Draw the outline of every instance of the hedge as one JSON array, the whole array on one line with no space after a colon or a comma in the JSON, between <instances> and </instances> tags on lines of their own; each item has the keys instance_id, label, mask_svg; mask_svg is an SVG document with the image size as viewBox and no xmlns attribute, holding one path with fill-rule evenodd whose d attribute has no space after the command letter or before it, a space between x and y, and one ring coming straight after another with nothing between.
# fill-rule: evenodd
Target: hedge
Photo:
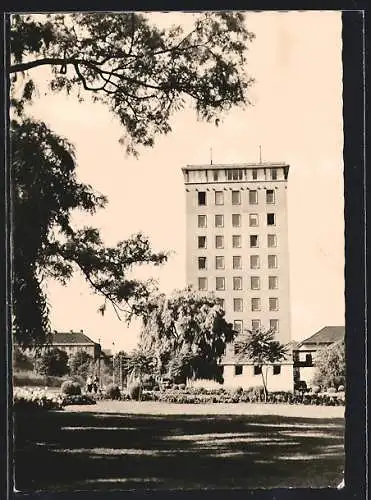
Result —
<instances>
[{"instance_id":1,"label":"hedge","mask_svg":"<svg viewBox=\"0 0 371 500\"><path fill-rule=\"evenodd\" d=\"M165 403L188 404L232 403L238 403L242 402L253 403L264 403L264 395L258 387L257 389L240 391L214 390L202 390L198 389L191 392L182 390L150 391L142 391L141 401L155 401ZM345 403L345 398L339 394L294 394L290 392L280 392L273 392L268 394L267 404L297 404L312 405L343 406Z\"/></svg>"}]
</instances>

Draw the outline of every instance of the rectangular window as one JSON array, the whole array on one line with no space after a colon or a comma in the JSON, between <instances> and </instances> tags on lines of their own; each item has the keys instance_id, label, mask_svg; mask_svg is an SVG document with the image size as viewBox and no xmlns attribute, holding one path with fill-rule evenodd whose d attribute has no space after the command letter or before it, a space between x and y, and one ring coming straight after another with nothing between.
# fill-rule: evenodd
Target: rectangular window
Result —
<instances>
[{"instance_id":1,"label":"rectangular window","mask_svg":"<svg viewBox=\"0 0 371 500\"><path fill-rule=\"evenodd\" d=\"M243 329L243 321L241 320L235 320L234 323L233 327L234 331L238 334L242 333Z\"/></svg>"},{"instance_id":2,"label":"rectangular window","mask_svg":"<svg viewBox=\"0 0 371 500\"><path fill-rule=\"evenodd\" d=\"M270 330L276 333L279 331L279 323L278 319L270 319Z\"/></svg>"},{"instance_id":3,"label":"rectangular window","mask_svg":"<svg viewBox=\"0 0 371 500\"><path fill-rule=\"evenodd\" d=\"M235 227L241 227L241 215L239 214L232 214L232 226Z\"/></svg>"},{"instance_id":4,"label":"rectangular window","mask_svg":"<svg viewBox=\"0 0 371 500\"><path fill-rule=\"evenodd\" d=\"M225 306L225 300L222 298L218 298L218 302L221 308L224 310Z\"/></svg>"},{"instance_id":5,"label":"rectangular window","mask_svg":"<svg viewBox=\"0 0 371 500\"><path fill-rule=\"evenodd\" d=\"M233 301L234 312L243 312L243 300L240 298L235 298Z\"/></svg>"},{"instance_id":6,"label":"rectangular window","mask_svg":"<svg viewBox=\"0 0 371 500\"><path fill-rule=\"evenodd\" d=\"M266 193L266 203L269 204L274 204L275 202L275 195L274 190L267 190Z\"/></svg>"},{"instance_id":7,"label":"rectangular window","mask_svg":"<svg viewBox=\"0 0 371 500\"><path fill-rule=\"evenodd\" d=\"M278 298L269 298L269 311L277 311L278 309Z\"/></svg>"},{"instance_id":8,"label":"rectangular window","mask_svg":"<svg viewBox=\"0 0 371 500\"><path fill-rule=\"evenodd\" d=\"M242 244L242 240L241 235L232 235L232 247L235 248L241 248Z\"/></svg>"},{"instance_id":9,"label":"rectangular window","mask_svg":"<svg viewBox=\"0 0 371 500\"><path fill-rule=\"evenodd\" d=\"M269 248L275 247L277 246L277 242L276 235L274 234L268 234L267 237L267 243Z\"/></svg>"},{"instance_id":10,"label":"rectangular window","mask_svg":"<svg viewBox=\"0 0 371 500\"><path fill-rule=\"evenodd\" d=\"M267 225L275 225L275 214L273 213L268 213L267 216Z\"/></svg>"},{"instance_id":11,"label":"rectangular window","mask_svg":"<svg viewBox=\"0 0 371 500\"><path fill-rule=\"evenodd\" d=\"M251 301L251 310L254 311L260 311L260 299L258 298L252 298Z\"/></svg>"},{"instance_id":12,"label":"rectangular window","mask_svg":"<svg viewBox=\"0 0 371 500\"><path fill-rule=\"evenodd\" d=\"M259 269L260 267L260 260L258 255L251 255L250 258L250 268L253 269Z\"/></svg>"},{"instance_id":13,"label":"rectangular window","mask_svg":"<svg viewBox=\"0 0 371 500\"><path fill-rule=\"evenodd\" d=\"M242 290L242 277L233 277L233 290Z\"/></svg>"},{"instance_id":14,"label":"rectangular window","mask_svg":"<svg viewBox=\"0 0 371 500\"><path fill-rule=\"evenodd\" d=\"M218 172L219 171L215 170L213 172L213 179L214 181L218 181Z\"/></svg>"},{"instance_id":15,"label":"rectangular window","mask_svg":"<svg viewBox=\"0 0 371 500\"><path fill-rule=\"evenodd\" d=\"M202 191L198 192L198 204L199 206L203 206L206 205L206 193L205 191Z\"/></svg>"},{"instance_id":16,"label":"rectangular window","mask_svg":"<svg viewBox=\"0 0 371 500\"><path fill-rule=\"evenodd\" d=\"M198 248L201 249L206 248L206 236L198 236Z\"/></svg>"},{"instance_id":17,"label":"rectangular window","mask_svg":"<svg viewBox=\"0 0 371 500\"><path fill-rule=\"evenodd\" d=\"M198 289L201 291L203 291L207 290L207 278L205 277L202 277L198 278Z\"/></svg>"},{"instance_id":18,"label":"rectangular window","mask_svg":"<svg viewBox=\"0 0 371 500\"><path fill-rule=\"evenodd\" d=\"M253 319L251 322L252 326L252 330L256 331L256 330L260 329L261 323L259 319Z\"/></svg>"},{"instance_id":19,"label":"rectangular window","mask_svg":"<svg viewBox=\"0 0 371 500\"><path fill-rule=\"evenodd\" d=\"M269 276L269 280L268 287L270 290L277 289L278 289L278 277L276 276Z\"/></svg>"},{"instance_id":20,"label":"rectangular window","mask_svg":"<svg viewBox=\"0 0 371 500\"><path fill-rule=\"evenodd\" d=\"M234 269L241 269L242 267L242 257L240 256L233 256L232 260L233 268Z\"/></svg>"},{"instance_id":21,"label":"rectangular window","mask_svg":"<svg viewBox=\"0 0 371 500\"><path fill-rule=\"evenodd\" d=\"M224 192L222 191L215 191L215 204L218 205L223 205L224 203Z\"/></svg>"},{"instance_id":22,"label":"rectangular window","mask_svg":"<svg viewBox=\"0 0 371 500\"><path fill-rule=\"evenodd\" d=\"M258 194L257 190L250 190L249 193L249 203L252 204L257 204L258 202Z\"/></svg>"},{"instance_id":23,"label":"rectangular window","mask_svg":"<svg viewBox=\"0 0 371 500\"><path fill-rule=\"evenodd\" d=\"M206 228L207 226L207 219L206 215L198 215L198 227L201 228Z\"/></svg>"},{"instance_id":24,"label":"rectangular window","mask_svg":"<svg viewBox=\"0 0 371 500\"><path fill-rule=\"evenodd\" d=\"M239 191L232 191L232 205L240 205L241 203L241 192Z\"/></svg>"},{"instance_id":25,"label":"rectangular window","mask_svg":"<svg viewBox=\"0 0 371 500\"><path fill-rule=\"evenodd\" d=\"M224 225L224 216L222 215L215 215L215 227L220 228L222 228Z\"/></svg>"},{"instance_id":26,"label":"rectangular window","mask_svg":"<svg viewBox=\"0 0 371 500\"><path fill-rule=\"evenodd\" d=\"M216 277L216 290L220 291L225 290L225 278L223 277Z\"/></svg>"},{"instance_id":27,"label":"rectangular window","mask_svg":"<svg viewBox=\"0 0 371 500\"><path fill-rule=\"evenodd\" d=\"M273 180L277 180L277 170L276 168L272 168L271 171L271 179Z\"/></svg>"},{"instance_id":28,"label":"rectangular window","mask_svg":"<svg viewBox=\"0 0 371 500\"><path fill-rule=\"evenodd\" d=\"M235 365L235 374L236 376L244 374L243 373L243 366L241 365Z\"/></svg>"},{"instance_id":29,"label":"rectangular window","mask_svg":"<svg viewBox=\"0 0 371 500\"><path fill-rule=\"evenodd\" d=\"M206 257L198 257L198 268L199 270L203 270L206 269L207 260Z\"/></svg>"},{"instance_id":30,"label":"rectangular window","mask_svg":"<svg viewBox=\"0 0 371 500\"><path fill-rule=\"evenodd\" d=\"M275 255L268 255L268 268L271 269L277 268L277 256Z\"/></svg>"},{"instance_id":31,"label":"rectangular window","mask_svg":"<svg viewBox=\"0 0 371 500\"><path fill-rule=\"evenodd\" d=\"M262 369L261 365L255 365L254 368L254 375L261 375L262 371Z\"/></svg>"},{"instance_id":32,"label":"rectangular window","mask_svg":"<svg viewBox=\"0 0 371 500\"><path fill-rule=\"evenodd\" d=\"M258 225L258 214L249 214L249 226L252 227L257 227Z\"/></svg>"},{"instance_id":33,"label":"rectangular window","mask_svg":"<svg viewBox=\"0 0 371 500\"><path fill-rule=\"evenodd\" d=\"M273 375L280 375L281 371L281 365L273 365Z\"/></svg>"},{"instance_id":34,"label":"rectangular window","mask_svg":"<svg viewBox=\"0 0 371 500\"><path fill-rule=\"evenodd\" d=\"M250 246L251 248L255 248L258 247L258 235L250 235Z\"/></svg>"},{"instance_id":35,"label":"rectangular window","mask_svg":"<svg viewBox=\"0 0 371 500\"><path fill-rule=\"evenodd\" d=\"M218 269L224 269L224 256L216 256L215 259L215 268Z\"/></svg>"},{"instance_id":36,"label":"rectangular window","mask_svg":"<svg viewBox=\"0 0 371 500\"><path fill-rule=\"evenodd\" d=\"M254 290L259 290L260 288L260 278L256 276L251 276L251 289Z\"/></svg>"},{"instance_id":37,"label":"rectangular window","mask_svg":"<svg viewBox=\"0 0 371 500\"><path fill-rule=\"evenodd\" d=\"M227 179L230 180L242 180L243 176L243 170L241 169L231 169L227 171Z\"/></svg>"},{"instance_id":38,"label":"rectangular window","mask_svg":"<svg viewBox=\"0 0 371 500\"><path fill-rule=\"evenodd\" d=\"M254 168L252 170L252 178L253 180L257 180L258 176L258 169Z\"/></svg>"},{"instance_id":39,"label":"rectangular window","mask_svg":"<svg viewBox=\"0 0 371 500\"><path fill-rule=\"evenodd\" d=\"M220 249L224 248L224 236L220 235L216 235L215 238L215 248Z\"/></svg>"}]
</instances>

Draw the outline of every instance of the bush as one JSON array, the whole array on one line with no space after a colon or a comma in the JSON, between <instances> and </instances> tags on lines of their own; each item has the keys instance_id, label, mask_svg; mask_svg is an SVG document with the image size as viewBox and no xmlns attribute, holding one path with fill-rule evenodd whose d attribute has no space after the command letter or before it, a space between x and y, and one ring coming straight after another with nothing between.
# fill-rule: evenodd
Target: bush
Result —
<instances>
[{"instance_id":1,"label":"bush","mask_svg":"<svg viewBox=\"0 0 371 500\"><path fill-rule=\"evenodd\" d=\"M152 390L156 384L156 382L153 376L147 375L143 377L143 389Z\"/></svg>"},{"instance_id":2,"label":"bush","mask_svg":"<svg viewBox=\"0 0 371 500\"><path fill-rule=\"evenodd\" d=\"M71 380L66 380L61 386L61 392L66 395L69 396L81 395L81 387L78 383Z\"/></svg>"},{"instance_id":3,"label":"bush","mask_svg":"<svg viewBox=\"0 0 371 500\"><path fill-rule=\"evenodd\" d=\"M63 409L63 398L60 396L52 395L48 394L44 391L39 389L31 389L19 388L14 390L13 397L13 405L15 410L59 410Z\"/></svg>"},{"instance_id":4,"label":"bush","mask_svg":"<svg viewBox=\"0 0 371 500\"><path fill-rule=\"evenodd\" d=\"M133 383L128 387L128 391L129 395L132 400L138 401L141 399L142 387L140 383Z\"/></svg>"},{"instance_id":5,"label":"bush","mask_svg":"<svg viewBox=\"0 0 371 500\"><path fill-rule=\"evenodd\" d=\"M243 393L243 388L241 387L239 387L235 389L234 388L233 392L235 395L239 395Z\"/></svg>"},{"instance_id":6,"label":"bush","mask_svg":"<svg viewBox=\"0 0 371 500\"><path fill-rule=\"evenodd\" d=\"M96 401L93 396L92 396L85 394L82 394L78 395L65 395L63 398L63 404L64 406L69 405L89 405L96 404Z\"/></svg>"},{"instance_id":7,"label":"bush","mask_svg":"<svg viewBox=\"0 0 371 500\"><path fill-rule=\"evenodd\" d=\"M294 390L297 391L302 392L306 392L308 390L307 385L308 384L304 381L298 380L300 381L296 381L294 385Z\"/></svg>"},{"instance_id":8,"label":"bush","mask_svg":"<svg viewBox=\"0 0 371 500\"><path fill-rule=\"evenodd\" d=\"M120 400L121 398L121 392L119 386L115 384L110 384L106 389L106 394L108 398L108 399L115 400Z\"/></svg>"}]
</instances>

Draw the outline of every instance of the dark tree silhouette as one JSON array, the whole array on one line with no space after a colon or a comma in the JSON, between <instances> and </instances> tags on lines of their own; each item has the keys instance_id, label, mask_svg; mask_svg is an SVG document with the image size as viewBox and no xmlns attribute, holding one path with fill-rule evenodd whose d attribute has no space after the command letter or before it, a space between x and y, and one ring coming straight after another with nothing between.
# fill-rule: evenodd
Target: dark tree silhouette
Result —
<instances>
[{"instance_id":1,"label":"dark tree silhouette","mask_svg":"<svg viewBox=\"0 0 371 500\"><path fill-rule=\"evenodd\" d=\"M138 146L153 146L155 135L168 133L171 129L170 120L172 115L187 105L193 106L202 120L217 120L232 107L248 104L247 91L252 82L245 72L247 46L254 36L248 32L242 13L220 13L195 14L192 28L186 33L180 25L161 30L142 13L86 14L12 15L10 36L11 60L9 71L11 82L11 132L14 234L13 314L15 338L19 344L44 343L49 329L48 304L43 282L46 277L52 277L66 284L76 270L80 271L92 289L103 297L104 301L99 310L103 314L109 302L120 318L122 312L129 320L133 312L132 303L147 297L153 292L153 283L128 279L128 271L137 264L148 263L157 265L166 261L166 254L152 252L148 239L140 234L111 248L104 245L96 228L75 229L70 222L71 212L77 209L92 213L106 205L106 198L77 180L74 150L70 143L57 135L44 124L27 117L27 109L37 94L38 68L50 69L41 76L48 79L50 92L66 91L81 100L88 98L106 105L123 126L123 141L129 153L138 154Z\"/></svg>"}]
</instances>

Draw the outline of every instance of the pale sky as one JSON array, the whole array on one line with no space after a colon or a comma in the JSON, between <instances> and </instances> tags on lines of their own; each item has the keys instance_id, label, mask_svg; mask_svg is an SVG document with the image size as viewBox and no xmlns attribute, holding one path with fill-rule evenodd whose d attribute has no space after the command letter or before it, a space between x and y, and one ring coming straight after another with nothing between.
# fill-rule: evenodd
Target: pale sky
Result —
<instances>
[{"instance_id":1,"label":"pale sky","mask_svg":"<svg viewBox=\"0 0 371 500\"><path fill-rule=\"evenodd\" d=\"M288 184L291 320L292 338L297 341L309 336L325 325L344 325L344 261L342 83L341 42L341 12L295 12L286 13L270 12L248 13L247 21L249 30L255 33L256 38L250 46L247 72L257 80L249 96L255 105L244 110L233 110L219 127L198 121L194 112L187 109L178 113L172 121L173 131L167 137L158 137L153 149L142 149L138 160L125 156L125 150L118 141L122 133L119 123L103 105L78 102L61 94L41 96L32 107L32 113L47 123L54 131L70 140L76 147L79 178L107 196L109 201L107 208L93 216L76 216L75 221L100 228L105 242L111 245L139 231L148 235L155 250L173 250L173 255L162 268L141 269L138 275L158 278L162 292L185 287L185 198L181 168L188 163L209 163L212 146L214 163L254 162L259 160L259 145L262 145L262 161L285 161L291 165ZM119 321L110 307L103 317L96 311L103 300L92 293L81 277L77 276L65 287L52 282L48 284L52 328L58 330L83 330L91 338L107 348L130 350L136 346L139 323L128 326ZM189 14L172 14L180 24Z\"/></svg>"}]
</instances>

